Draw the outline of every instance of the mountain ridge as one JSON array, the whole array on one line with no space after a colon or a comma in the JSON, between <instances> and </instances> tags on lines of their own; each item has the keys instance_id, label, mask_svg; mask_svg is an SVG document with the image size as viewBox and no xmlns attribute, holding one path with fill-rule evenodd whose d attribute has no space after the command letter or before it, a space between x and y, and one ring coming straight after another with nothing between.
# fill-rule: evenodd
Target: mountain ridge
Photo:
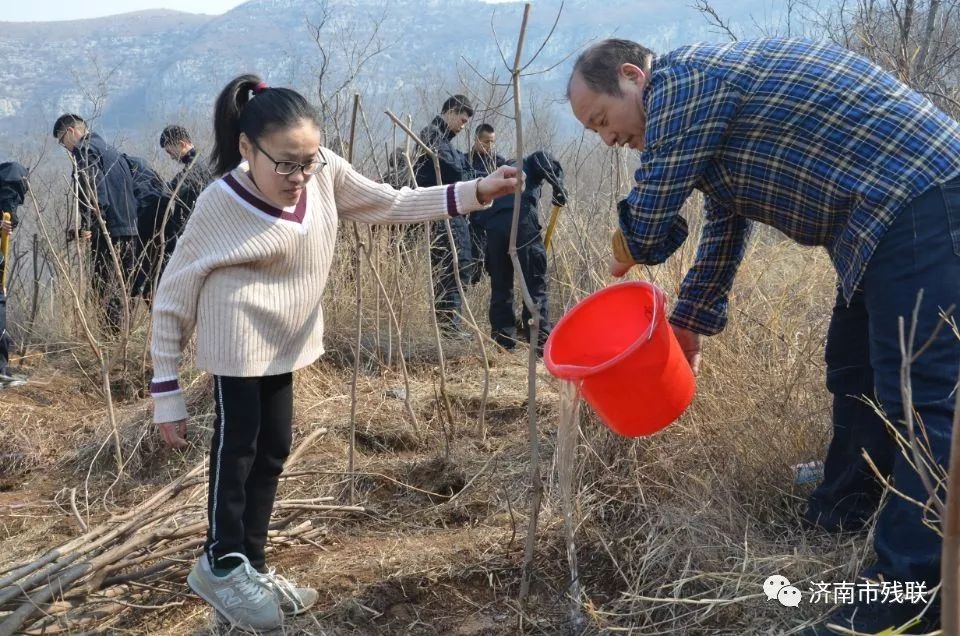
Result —
<instances>
[{"instance_id":1,"label":"mountain ridge","mask_svg":"<svg viewBox=\"0 0 960 636\"><path fill-rule=\"evenodd\" d=\"M155 127L166 120L188 114L206 117L216 93L231 76L255 69L276 85L291 85L315 96L321 55L309 29L327 19L320 37L329 50L339 54L330 68L333 74L342 72L348 51L355 42L362 42L381 18L379 36L390 45L367 66L356 79L366 98L383 100L427 90L440 91L456 88L459 73L465 73L460 57L474 61L484 73L503 65L491 29L492 24L509 57L523 11L521 2L490 4L477 0L416 1L342 0L326 4L317 0L251 0L218 16L159 9L133 12L107 17L55 22L0 22L0 123L0 136L31 134L47 130L59 113L74 112L96 119L106 129ZM669 1L613 2L599 10L595 2L574 0L566 2L555 32L541 56L544 68L563 60L573 50L589 41L614 35L637 39L659 51L693 40L721 39L695 10ZM559 3L543 2L533 6L526 51L533 53L552 26ZM551 71L524 80L537 91L561 93L570 59ZM745 0L725 3L744 20L750 10L767 10L772 0Z\"/></svg>"}]
</instances>

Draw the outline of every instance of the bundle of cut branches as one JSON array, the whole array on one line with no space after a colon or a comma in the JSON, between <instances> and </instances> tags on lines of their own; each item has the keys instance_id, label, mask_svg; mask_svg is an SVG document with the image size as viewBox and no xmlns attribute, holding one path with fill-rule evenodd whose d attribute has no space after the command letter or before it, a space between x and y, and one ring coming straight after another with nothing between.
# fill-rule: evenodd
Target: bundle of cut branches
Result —
<instances>
[{"instance_id":1,"label":"bundle of cut branches","mask_svg":"<svg viewBox=\"0 0 960 636\"><path fill-rule=\"evenodd\" d=\"M183 605L185 577L200 553L205 539L206 521L206 464L205 460L127 512L112 517L100 525L28 562L17 564L0 572L0 636L7 636L19 632L48 634L109 627L118 623L131 610L162 609ZM340 506L332 503L333 496L308 499L278 499L268 537L268 551L296 544L313 544L325 531L305 517L315 517L317 512L364 513L362 506ZM303 440L291 456L288 468L298 461L306 447L326 431L322 428Z\"/></svg>"}]
</instances>

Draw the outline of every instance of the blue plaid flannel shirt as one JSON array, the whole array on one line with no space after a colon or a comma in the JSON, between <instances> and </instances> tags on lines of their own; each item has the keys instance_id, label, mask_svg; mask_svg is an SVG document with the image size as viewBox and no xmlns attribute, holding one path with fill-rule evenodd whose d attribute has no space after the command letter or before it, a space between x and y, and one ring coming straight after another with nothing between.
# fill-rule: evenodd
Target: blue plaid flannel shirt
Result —
<instances>
[{"instance_id":1,"label":"blue plaid flannel shirt","mask_svg":"<svg viewBox=\"0 0 960 636\"><path fill-rule=\"evenodd\" d=\"M694 265L686 275L670 323L707 335L721 332L727 321L727 299L754 221L771 225L801 244L826 247L837 271L844 296L849 301L876 246L901 207L931 187L960 174L960 125L924 98L864 58L833 45L802 40L766 39L719 45L691 45L656 58L643 98L648 123L634 189L619 205L619 222L635 261L645 264L662 263L687 237L687 223L678 213L694 188L705 194L705 222Z\"/></svg>"}]
</instances>

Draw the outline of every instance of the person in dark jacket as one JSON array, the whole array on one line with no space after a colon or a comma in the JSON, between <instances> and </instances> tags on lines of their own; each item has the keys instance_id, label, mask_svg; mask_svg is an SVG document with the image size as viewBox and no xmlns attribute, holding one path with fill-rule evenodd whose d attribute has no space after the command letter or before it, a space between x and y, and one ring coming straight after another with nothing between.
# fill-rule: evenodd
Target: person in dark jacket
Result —
<instances>
[{"instance_id":1,"label":"person in dark jacket","mask_svg":"<svg viewBox=\"0 0 960 636\"><path fill-rule=\"evenodd\" d=\"M133 179L135 197L137 201L138 233L138 252L136 277L133 287L133 295L139 295L149 302L155 270L159 263L161 242L157 239L156 228L171 205L171 198L166 184L155 170L142 158L124 154Z\"/></svg>"},{"instance_id":2,"label":"person in dark jacket","mask_svg":"<svg viewBox=\"0 0 960 636\"><path fill-rule=\"evenodd\" d=\"M466 155L452 146L452 140L464 127L473 115L474 111L468 99L462 95L453 95L443 103L440 115L436 116L429 125L420 132L420 139L437 153L440 166L439 183L432 160L427 156L422 156L414 163L418 187L425 187L453 183L470 178ZM461 328L461 315L462 299L457 287L453 266L453 255L443 222L434 222L432 226L431 262L435 272L434 286L435 308L441 331L446 337L469 337ZM468 220L464 217L450 218L450 223L458 259L461 282L465 284L469 282L472 257Z\"/></svg>"},{"instance_id":3,"label":"person in dark jacket","mask_svg":"<svg viewBox=\"0 0 960 636\"><path fill-rule=\"evenodd\" d=\"M128 279L135 274L138 242L137 203L132 172L124 155L108 144L97 134L89 130L85 121L76 114L64 114L55 121L53 135L70 154L75 165L74 172L77 188L80 213L78 236L91 240L94 265L91 281L95 292L106 314L107 326L114 334L119 331L123 313L123 295L130 287ZM122 276L118 277L111 253L111 245L117 256Z\"/></svg>"},{"instance_id":4,"label":"person in dark jacket","mask_svg":"<svg viewBox=\"0 0 960 636\"><path fill-rule=\"evenodd\" d=\"M177 125L169 125L160 133L160 145L171 158L181 164L181 169L172 180L165 183L151 169L143 173L151 175L149 182L150 197L140 209L139 232L144 251L137 288L140 295L149 303L152 297L152 290L174 250L177 241L200 193L213 179L205 160L198 154L186 129ZM156 204L151 200L157 196Z\"/></svg>"},{"instance_id":5,"label":"person in dark jacket","mask_svg":"<svg viewBox=\"0 0 960 636\"><path fill-rule=\"evenodd\" d=\"M174 205L170 216L167 220L164 233L166 255L171 254L199 195L214 180L207 161L197 150L188 131L184 127L177 125L169 125L161 133L160 144L170 158L181 165L181 169L167 185L168 189L174 198Z\"/></svg>"},{"instance_id":6,"label":"person in dark jacket","mask_svg":"<svg viewBox=\"0 0 960 636\"><path fill-rule=\"evenodd\" d=\"M17 211L27 194L27 169L15 161L0 162L0 234L6 234L13 238L13 230L18 226ZM24 384L28 381L24 376L12 373L9 368L10 358L10 347L14 344L7 329L7 291L0 283L0 389L7 389ZM0 280L3 280L3 275L11 265L6 262L4 254L0 251ZM3 212L10 212L10 220L3 221Z\"/></svg>"},{"instance_id":7,"label":"person in dark jacket","mask_svg":"<svg viewBox=\"0 0 960 636\"><path fill-rule=\"evenodd\" d=\"M10 221L0 221L0 232L11 235L18 224L17 210L24 202L28 186L26 168L17 162L0 162L0 220L3 212L8 212L12 215ZM9 361L9 350L13 343L6 328L6 290L0 284L0 390L24 384L27 380L22 376L13 374L8 367ZM5 262L4 255L0 252L0 277L9 264Z\"/></svg>"},{"instance_id":8,"label":"person in dark jacket","mask_svg":"<svg viewBox=\"0 0 960 636\"><path fill-rule=\"evenodd\" d=\"M539 354L552 328L548 315L547 278L547 262L538 213L538 207L544 181L552 187L552 204L563 206L566 202L562 167L555 157L543 151L536 151L524 159L525 184L521 197L517 239L517 252L523 276L532 299L539 309L541 318L537 348ZM517 319L513 308L514 292L513 288L514 272L513 262L508 252L515 195L510 194L496 199L490 210L478 213L486 229L487 239L485 257L486 268L491 278L491 294L489 312L492 339L509 351L514 348L517 337ZM529 339L528 323L532 315L524 304L521 314L520 330Z\"/></svg>"},{"instance_id":9,"label":"person in dark jacket","mask_svg":"<svg viewBox=\"0 0 960 636\"><path fill-rule=\"evenodd\" d=\"M481 178L488 175L501 166L507 164L507 159L495 153L496 136L495 129L491 124L484 122L477 126L475 133L475 141L468 155L468 161L472 174L471 178ZM473 260L471 270L471 283L475 284L481 279L484 269L484 258L486 247L486 229L484 221L486 212L480 211L469 218L469 225Z\"/></svg>"}]
</instances>

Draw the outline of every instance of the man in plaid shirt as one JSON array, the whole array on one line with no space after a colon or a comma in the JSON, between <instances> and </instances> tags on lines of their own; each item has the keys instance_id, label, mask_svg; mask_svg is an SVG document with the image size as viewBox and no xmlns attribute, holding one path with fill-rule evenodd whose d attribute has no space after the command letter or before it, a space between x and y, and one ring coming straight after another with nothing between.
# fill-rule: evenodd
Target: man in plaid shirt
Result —
<instances>
[{"instance_id":1,"label":"man in plaid shirt","mask_svg":"<svg viewBox=\"0 0 960 636\"><path fill-rule=\"evenodd\" d=\"M670 322L695 372L700 362L700 336L721 332L727 321L727 298L754 221L773 226L801 244L826 247L840 282L826 345L827 385L834 397L834 435L826 459L824 480L811 497L806 521L829 530L858 530L875 513L883 489L860 454L865 449L879 468L892 476L898 490L918 501L927 501L930 496L880 420L859 396L878 399L892 422L902 422L898 317L910 316L920 290L924 291L916 338L919 346L933 331L941 310L960 302L960 126L931 103L864 58L830 44L770 38L722 45L691 45L659 57L635 42L606 39L578 57L567 91L575 116L609 145L626 145L641 152L635 187L620 204L611 273L620 277L634 264L658 264L668 258L687 238L687 223L678 213L694 188L705 195L705 224L694 264L685 277ZM923 524L921 508L893 495L880 513L874 541L878 562L864 575L889 581L926 581L929 590L940 580L940 538ZM960 366L960 341L946 328L912 367L913 402L926 428L935 461L946 468L949 455L955 387ZM891 603L847 607L830 621L871 633L909 619L919 608ZM828 633L817 626L810 633Z\"/></svg>"}]
</instances>

